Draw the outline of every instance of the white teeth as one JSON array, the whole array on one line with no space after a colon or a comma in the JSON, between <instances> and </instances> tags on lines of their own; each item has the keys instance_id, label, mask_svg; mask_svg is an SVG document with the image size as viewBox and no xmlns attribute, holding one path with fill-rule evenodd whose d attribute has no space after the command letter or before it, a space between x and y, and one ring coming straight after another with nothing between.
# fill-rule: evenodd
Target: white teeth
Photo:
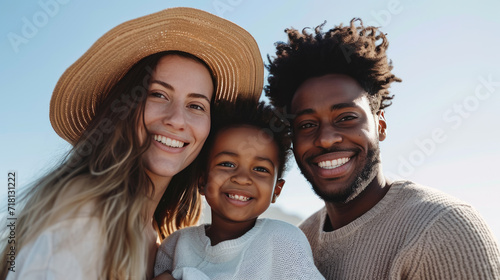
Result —
<instances>
[{"instance_id":1,"label":"white teeth","mask_svg":"<svg viewBox=\"0 0 500 280\"><path fill-rule=\"evenodd\" d=\"M346 157L347 158L341 158L333 160L327 161L323 161L318 163L318 166L325 169L331 169L336 168L343 165L349 161L350 159Z\"/></svg>"},{"instance_id":2,"label":"white teeth","mask_svg":"<svg viewBox=\"0 0 500 280\"><path fill-rule=\"evenodd\" d=\"M250 200L250 198L245 196L233 194L228 194L229 198L245 202L246 201Z\"/></svg>"},{"instance_id":3,"label":"white teeth","mask_svg":"<svg viewBox=\"0 0 500 280\"><path fill-rule=\"evenodd\" d=\"M183 147L185 144L185 143L180 141L169 138L164 136L158 135L154 135L154 140L167 146L177 148Z\"/></svg>"}]
</instances>

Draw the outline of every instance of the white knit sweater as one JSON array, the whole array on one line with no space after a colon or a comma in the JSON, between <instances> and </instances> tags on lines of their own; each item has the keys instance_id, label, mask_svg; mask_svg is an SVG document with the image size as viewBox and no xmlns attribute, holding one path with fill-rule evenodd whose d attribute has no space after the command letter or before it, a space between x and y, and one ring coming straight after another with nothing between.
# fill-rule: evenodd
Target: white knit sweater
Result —
<instances>
[{"instance_id":1,"label":"white knit sweater","mask_svg":"<svg viewBox=\"0 0 500 280\"><path fill-rule=\"evenodd\" d=\"M329 232L322 231L327 214L325 207L299 225L310 241L317 267L327 279L489 279L500 279L500 253L498 242L477 211L468 205L439 191L412 183L412 182L395 182L383 199L367 213L342 228Z\"/></svg>"},{"instance_id":2,"label":"white knit sweater","mask_svg":"<svg viewBox=\"0 0 500 280\"><path fill-rule=\"evenodd\" d=\"M158 249L155 267L155 276L167 270L172 271L175 278L184 280L195 279L281 279L285 280L296 279L312 280L317 279L324 279L314 265L310 247L305 236L297 227L282 221L267 219L258 219L254 227L244 235L236 239L224 241L214 246L210 246L210 240L205 233L205 225L194 227L189 227L175 232L166 239Z\"/></svg>"}]
</instances>

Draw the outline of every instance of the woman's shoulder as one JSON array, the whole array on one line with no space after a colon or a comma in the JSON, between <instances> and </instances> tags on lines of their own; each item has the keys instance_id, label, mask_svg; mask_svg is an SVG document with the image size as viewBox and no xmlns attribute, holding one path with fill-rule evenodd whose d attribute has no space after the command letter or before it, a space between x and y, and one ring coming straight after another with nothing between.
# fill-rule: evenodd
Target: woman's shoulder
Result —
<instances>
[{"instance_id":1,"label":"woman's shoulder","mask_svg":"<svg viewBox=\"0 0 500 280\"><path fill-rule=\"evenodd\" d=\"M87 246L94 244L99 247L102 247L98 245L103 233L103 228L99 218L85 214L87 210L83 209L74 215L69 216L65 218L61 218L56 222L45 229L40 234L36 239L26 245L25 247L36 246L37 243L44 243L48 244L52 247L51 250L62 251L73 250L80 247L81 243Z\"/></svg>"},{"instance_id":2,"label":"woman's shoulder","mask_svg":"<svg viewBox=\"0 0 500 280\"><path fill-rule=\"evenodd\" d=\"M96 275L99 270L100 265L97 261L103 253L101 241L101 227L98 219L94 217L85 216L64 219L57 222L45 229L34 240L23 246L16 260L16 264L19 264L15 274L20 277L13 279L33 279L39 277L43 277L49 274L66 275L83 275L87 276Z\"/></svg>"}]
</instances>

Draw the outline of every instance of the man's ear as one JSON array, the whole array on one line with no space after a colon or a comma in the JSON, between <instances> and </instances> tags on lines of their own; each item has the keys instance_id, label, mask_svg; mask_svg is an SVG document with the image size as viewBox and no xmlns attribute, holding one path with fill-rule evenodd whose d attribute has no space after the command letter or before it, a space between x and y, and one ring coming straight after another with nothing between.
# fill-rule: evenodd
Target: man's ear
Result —
<instances>
[{"instance_id":1,"label":"man's ear","mask_svg":"<svg viewBox=\"0 0 500 280\"><path fill-rule=\"evenodd\" d=\"M387 125L384 113L384 110L380 110L377 114L378 120L378 129L379 141L381 141L385 140L387 131Z\"/></svg>"},{"instance_id":2,"label":"man's ear","mask_svg":"<svg viewBox=\"0 0 500 280\"><path fill-rule=\"evenodd\" d=\"M277 198L280 194L284 185L285 181L284 179L278 179L274 189L274 193L272 199L272 203L275 203Z\"/></svg>"}]
</instances>

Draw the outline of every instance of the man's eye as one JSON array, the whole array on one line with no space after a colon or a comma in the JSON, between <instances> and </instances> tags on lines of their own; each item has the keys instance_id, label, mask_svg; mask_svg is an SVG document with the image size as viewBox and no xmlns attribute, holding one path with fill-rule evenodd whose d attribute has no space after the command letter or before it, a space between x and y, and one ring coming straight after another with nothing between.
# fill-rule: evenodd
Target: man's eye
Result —
<instances>
[{"instance_id":1,"label":"man's eye","mask_svg":"<svg viewBox=\"0 0 500 280\"><path fill-rule=\"evenodd\" d=\"M356 119L358 117L354 116L350 115L351 116L346 116L341 118L340 121L348 121Z\"/></svg>"},{"instance_id":2,"label":"man's eye","mask_svg":"<svg viewBox=\"0 0 500 280\"><path fill-rule=\"evenodd\" d=\"M297 127L300 129L306 129L311 128L316 126L312 123L303 123L305 124L301 124Z\"/></svg>"}]
</instances>

